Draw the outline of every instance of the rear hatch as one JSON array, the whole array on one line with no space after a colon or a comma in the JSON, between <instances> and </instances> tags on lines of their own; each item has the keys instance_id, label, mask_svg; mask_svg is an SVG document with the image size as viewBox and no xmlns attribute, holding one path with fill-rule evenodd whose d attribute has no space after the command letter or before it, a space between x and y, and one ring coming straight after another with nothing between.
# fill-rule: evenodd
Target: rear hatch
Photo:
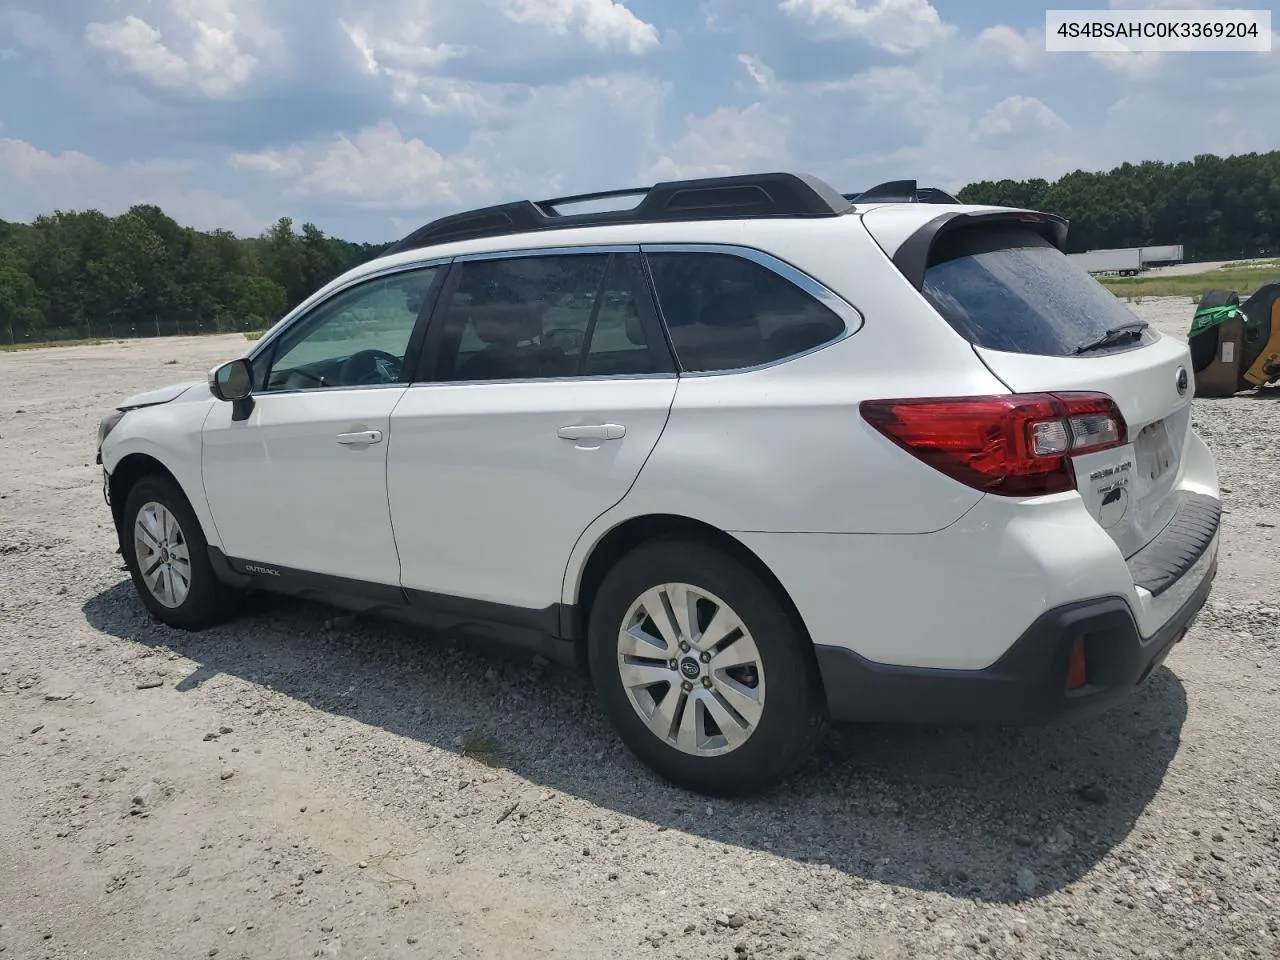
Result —
<instances>
[{"instance_id":1,"label":"rear hatch","mask_svg":"<svg viewBox=\"0 0 1280 960\"><path fill-rule=\"evenodd\" d=\"M1185 343L1159 334L1057 248L1063 236L1017 215L987 217L968 225L936 233L915 279L928 302L969 343L988 369L1014 393L1098 392L1112 398L1128 427L1124 444L1070 458L1078 490L1090 512L1128 558L1150 542L1171 521L1180 501L1175 494L1182 456L1191 432L1190 354Z\"/></svg>"}]
</instances>

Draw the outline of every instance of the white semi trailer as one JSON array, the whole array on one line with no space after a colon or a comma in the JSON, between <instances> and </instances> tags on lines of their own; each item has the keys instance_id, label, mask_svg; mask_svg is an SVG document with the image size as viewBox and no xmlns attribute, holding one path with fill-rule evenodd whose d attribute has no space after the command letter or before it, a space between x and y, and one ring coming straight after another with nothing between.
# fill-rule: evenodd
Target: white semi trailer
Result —
<instances>
[{"instance_id":1,"label":"white semi trailer","mask_svg":"<svg viewBox=\"0 0 1280 960\"><path fill-rule=\"evenodd\" d=\"M1070 255L1071 259L1083 269L1092 274L1117 274L1125 276L1135 275L1142 270L1141 248L1121 248L1119 249L1096 250Z\"/></svg>"},{"instance_id":2,"label":"white semi trailer","mask_svg":"<svg viewBox=\"0 0 1280 960\"><path fill-rule=\"evenodd\" d=\"M1184 246L1179 244L1148 246L1140 248L1142 265L1144 269L1155 266L1161 266L1181 263L1184 258Z\"/></svg>"},{"instance_id":3,"label":"white semi trailer","mask_svg":"<svg viewBox=\"0 0 1280 960\"><path fill-rule=\"evenodd\" d=\"M1184 255L1183 244L1127 248L1120 248L1096 250L1070 255L1071 259L1091 274L1116 274L1124 276L1133 276L1148 268L1182 262Z\"/></svg>"}]
</instances>

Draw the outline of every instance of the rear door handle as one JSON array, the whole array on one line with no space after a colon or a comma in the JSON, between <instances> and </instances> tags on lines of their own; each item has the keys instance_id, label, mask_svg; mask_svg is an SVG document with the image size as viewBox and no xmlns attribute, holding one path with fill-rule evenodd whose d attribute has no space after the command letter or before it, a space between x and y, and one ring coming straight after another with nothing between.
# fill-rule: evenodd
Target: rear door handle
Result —
<instances>
[{"instance_id":1,"label":"rear door handle","mask_svg":"<svg viewBox=\"0 0 1280 960\"><path fill-rule=\"evenodd\" d=\"M378 430L368 430L341 434L337 435L336 440L339 444L350 446L362 446L382 442L382 432Z\"/></svg>"},{"instance_id":2,"label":"rear door handle","mask_svg":"<svg viewBox=\"0 0 1280 960\"><path fill-rule=\"evenodd\" d=\"M623 425L607 423L605 424L594 424L565 426L558 429L558 436L563 439L572 440L595 440L600 441L622 439L625 435L626 429Z\"/></svg>"}]
</instances>

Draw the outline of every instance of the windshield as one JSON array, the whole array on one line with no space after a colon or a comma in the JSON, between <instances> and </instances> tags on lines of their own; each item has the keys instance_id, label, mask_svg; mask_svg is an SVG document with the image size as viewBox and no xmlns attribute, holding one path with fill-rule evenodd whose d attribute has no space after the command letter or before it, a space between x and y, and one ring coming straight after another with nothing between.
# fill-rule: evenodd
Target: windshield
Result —
<instances>
[{"instance_id":1,"label":"windshield","mask_svg":"<svg viewBox=\"0 0 1280 960\"><path fill-rule=\"evenodd\" d=\"M977 346L1001 351L1050 356L1073 356L1081 346L1104 337L1108 331L1138 322L1138 318L1124 304L1044 238L1029 230L1007 227L966 229L940 239L925 275L923 295L960 334ZM1095 351L1109 353L1132 349L1148 339L1130 337Z\"/></svg>"}]
</instances>

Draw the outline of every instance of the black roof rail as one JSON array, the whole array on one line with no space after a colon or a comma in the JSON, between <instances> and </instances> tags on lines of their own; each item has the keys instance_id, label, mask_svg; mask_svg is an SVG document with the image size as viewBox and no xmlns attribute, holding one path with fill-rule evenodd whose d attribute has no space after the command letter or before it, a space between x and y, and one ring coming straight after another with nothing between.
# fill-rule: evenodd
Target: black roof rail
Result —
<instances>
[{"instance_id":1,"label":"black roof rail","mask_svg":"<svg viewBox=\"0 0 1280 960\"><path fill-rule=\"evenodd\" d=\"M917 192L917 198L918 202L926 203L949 204L959 204L962 202L953 195L934 187L920 187Z\"/></svg>"},{"instance_id":2,"label":"black roof rail","mask_svg":"<svg viewBox=\"0 0 1280 960\"><path fill-rule=\"evenodd\" d=\"M426 224L384 250L384 255L446 242L526 232L589 226L708 220L838 216L852 209L848 200L824 181L806 174L777 172L770 173L662 182L649 187L606 191L533 202L525 199L446 216ZM564 215L555 208L564 205L625 197L640 196L639 203L626 209Z\"/></svg>"},{"instance_id":3,"label":"black roof rail","mask_svg":"<svg viewBox=\"0 0 1280 960\"><path fill-rule=\"evenodd\" d=\"M947 204L957 204L961 202L951 195L937 188L931 187L919 187L916 180L902 180L883 183L861 192L842 194L852 203L879 203L912 202Z\"/></svg>"}]
</instances>

